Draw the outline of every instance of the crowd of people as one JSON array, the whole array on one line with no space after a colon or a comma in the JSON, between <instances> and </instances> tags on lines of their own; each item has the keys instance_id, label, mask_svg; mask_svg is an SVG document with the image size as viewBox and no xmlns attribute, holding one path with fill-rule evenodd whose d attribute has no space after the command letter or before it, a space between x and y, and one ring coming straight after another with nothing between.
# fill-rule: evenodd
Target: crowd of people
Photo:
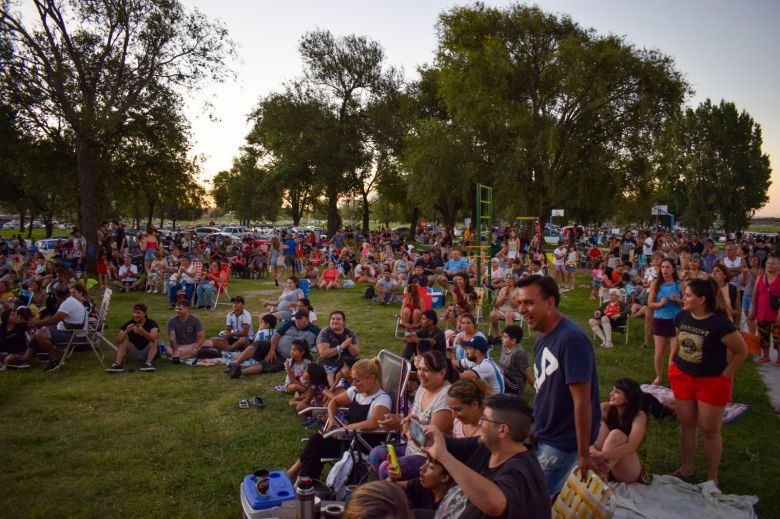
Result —
<instances>
[{"instance_id":1,"label":"crowd of people","mask_svg":"<svg viewBox=\"0 0 780 519\"><path fill-rule=\"evenodd\" d=\"M292 408L326 407L326 413L309 417L305 425L317 429L287 473L291 480L321 477L323 458L339 455L344 439L324 432L366 430L371 471L382 482L375 492L400 493L419 514L440 517L544 517L574 466L590 469L606 480L636 483L649 477L640 455L649 417L638 381L626 378L615 381L607 401L601 403L594 348L586 332L559 311L561 293L586 284L596 307L589 324L603 348L614 348L613 335L633 319L643 326L644 345L654 344L655 385L669 379L681 428L681 464L674 474L685 479L692 477L697 427L702 433L708 478L717 484L722 445L719 423L731 395L734 373L749 354L740 330L760 335L760 362L769 362L771 338L780 339L780 257L762 237L737 236L718 250L713 240L690 234L630 230L606 239L584 229L569 233L549 255L543 251L543 240L509 229L495 229L479 276L476 258L464 256L447 233L427 237L429 246L419 251L393 231L372 232L361 242L339 230L328 242L314 236L281 235L260 243L250 238L241 243L208 242L191 235L160 239L152 227L142 235L143 265L132 262L122 225L105 224L97 254L100 285L167 296L174 315L167 320L164 335L143 302L138 302L116 336L117 353L109 372L122 372L126 362L139 362L141 371L154 372L156 359L167 358L174 362L222 365L231 378L285 371L286 379L275 389L287 394ZM76 228L72 247L50 257L0 242L0 294L4 307L0 319L0 345L6 353L0 368L26 369L37 352L47 354L46 372L60 368L60 347L85 330L96 311L80 273L88 252ZM341 310L333 311L321 328L311 300L313 292L357 285L379 305L398 305L404 345L399 352L413 367L409 415L400 414L383 387L379 363L362 355L361 343ZM196 311L214 309L213 299L233 276L270 276L282 291L278 298L255 302L264 309L253 316L242 296L233 297L223 331L210 339ZM521 344L524 326L536 334L532 360ZM401 439L390 452L383 442L394 431ZM440 308L433 307L432 291L448 301ZM490 325L487 333L480 331L483 307ZM533 409L522 398L532 387Z\"/></svg>"}]
</instances>

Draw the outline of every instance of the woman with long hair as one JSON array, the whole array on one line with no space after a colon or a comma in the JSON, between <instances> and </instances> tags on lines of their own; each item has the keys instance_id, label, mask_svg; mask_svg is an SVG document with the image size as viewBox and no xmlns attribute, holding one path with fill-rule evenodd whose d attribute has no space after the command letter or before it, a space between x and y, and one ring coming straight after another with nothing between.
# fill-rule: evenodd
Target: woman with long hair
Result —
<instances>
[{"instance_id":1,"label":"woman with long hair","mask_svg":"<svg viewBox=\"0 0 780 519\"><path fill-rule=\"evenodd\" d=\"M723 297L727 307L727 316L739 327L742 313L741 302L738 289L734 284L730 283L732 277L728 268L722 263L719 262L714 264L710 276L716 283Z\"/></svg>"},{"instance_id":2,"label":"woman with long hair","mask_svg":"<svg viewBox=\"0 0 780 519\"><path fill-rule=\"evenodd\" d=\"M349 389L338 394L328 402L328 419L324 430L313 435L306 444L301 454L294 464L286 471L289 479L294 482L299 475L319 479L324 465L321 458L341 456L342 442L335 435L325 438L323 434L335 429L372 431L378 428L380 419L390 412L392 405L391 397L381 388L381 371L377 359L361 359L354 364L351 371L353 384ZM339 407L349 406L347 424L340 427L336 418ZM378 445L386 435L382 434L364 434L363 438L372 447Z\"/></svg>"},{"instance_id":3,"label":"woman with long hair","mask_svg":"<svg viewBox=\"0 0 780 519\"><path fill-rule=\"evenodd\" d=\"M401 323L401 327L408 329L415 329L420 327L420 321L422 317L422 313L425 309L419 294L419 286L416 282L412 282L407 285L404 291L402 299L402 306L400 315Z\"/></svg>"},{"instance_id":4,"label":"woman with long hair","mask_svg":"<svg viewBox=\"0 0 780 519\"><path fill-rule=\"evenodd\" d=\"M623 378L616 381L609 395L609 401L601 404L602 421L597 439L590 448L591 459L598 464L604 464L607 470L599 475L605 482L609 480L628 483L633 483L642 480L642 465L637 451L645 436L647 424L647 416L640 408L642 391L638 383L633 379Z\"/></svg>"},{"instance_id":5,"label":"woman with long hair","mask_svg":"<svg viewBox=\"0 0 780 519\"><path fill-rule=\"evenodd\" d=\"M681 464L673 475L683 478L692 477L694 470L694 456L696 448L697 429L701 431L707 468L707 479L718 483L718 470L722 452L721 426L724 410L730 400L734 374L747 357L748 353L745 341L728 316L728 310L721 291L714 280L694 279L686 285L682 311L674 319L678 339L672 346L668 376L675 399L675 411L681 426L680 438Z\"/></svg>"},{"instance_id":6,"label":"woman with long hair","mask_svg":"<svg viewBox=\"0 0 780 519\"><path fill-rule=\"evenodd\" d=\"M654 358L654 364L656 377L651 384L656 385L661 384L668 350L676 348L676 333L673 320L679 311L682 300L682 284L678 277L674 262L669 258L664 258L661 263L659 277L651 284L647 307L653 311L652 329L655 349Z\"/></svg>"}]
</instances>

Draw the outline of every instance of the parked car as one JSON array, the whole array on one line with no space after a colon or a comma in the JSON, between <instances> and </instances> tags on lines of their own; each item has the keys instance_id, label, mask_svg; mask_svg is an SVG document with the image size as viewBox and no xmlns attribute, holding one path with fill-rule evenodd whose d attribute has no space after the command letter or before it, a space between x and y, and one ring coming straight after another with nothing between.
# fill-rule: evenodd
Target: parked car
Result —
<instances>
[{"instance_id":1,"label":"parked car","mask_svg":"<svg viewBox=\"0 0 780 519\"><path fill-rule=\"evenodd\" d=\"M222 228L221 232L238 236L242 238L249 237L252 233L252 231L246 227L242 226L227 226Z\"/></svg>"},{"instance_id":2,"label":"parked car","mask_svg":"<svg viewBox=\"0 0 780 519\"><path fill-rule=\"evenodd\" d=\"M242 238L234 234L223 232L216 232L205 236L206 239L210 241L224 241L235 242L242 243Z\"/></svg>"},{"instance_id":3,"label":"parked car","mask_svg":"<svg viewBox=\"0 0 780 519\"><path fill-rule=\"evenodd\" d=\"M221 229L214 227L198 226L194 228L194 232L198 235L199 238L203 238L216 233L221 233L222 231Z\"/></svg>"},{"instance_id":4,"label":"parked car","mask_svg":"<svg viewBox=\"0 0 780 519\"><path fill-rule=\"evenodd\" d=\"M17 221L9 221L2 225L4 230L9 230L18 229L19 227L19 222Z\"/></svg>"},{"instance_id":5,"label":"parked car","mask_svg":"<svg viewBox=\"0 0 780 519\"><path fill-rule=\"evenodd\" d=\"M38 240L35 245L38 250L45 255L53 254L55 250L57 245L60 240L63 244L72 238L65 236L53 236L46 239Z\"/></svg>"}]
</instances>

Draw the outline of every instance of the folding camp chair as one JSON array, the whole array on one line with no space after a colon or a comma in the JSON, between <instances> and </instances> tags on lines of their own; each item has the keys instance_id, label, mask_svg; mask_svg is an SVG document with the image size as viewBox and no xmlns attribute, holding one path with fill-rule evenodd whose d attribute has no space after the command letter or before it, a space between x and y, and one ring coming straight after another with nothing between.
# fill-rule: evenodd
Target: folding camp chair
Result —
<instances>
[{"instance_id":1,"label":"folding camp chair","mask_svg":"<svg viewBox=\"0 0 780 519\"><path fill-rule=\"evenodd\" d=\"M410 362L398 355L387 350L381 350L376 358L379 363L381 372L381 387L391 398L392 406L391 413L405 415L410 411L406 394L406 390L411 370ZM367 465L367 455L371 449L371 445L365 440L364 435L375 434L391 434L381 429L372 431L347 431L342 454L334 458L322 458L323 463L333 463L339 461L343 456L345 451L349 451L354 462ZM299 415L307 415L317 412L327 411L327 407L309 407L299 412Z\"/></svg>"},{"instance_id":2,"label":"folding camp chair","mask_svg":"<svg viewBox=\"0 0 780 519\"><path fill-rule=\"evenodd\" d=\"M230 277L231 268L229 263L224 263L221 268L223 275L224 280L221 280L215 284L216 292L213 304L211 309L216 309L218 304L231 304L229 303L219 303L220 295L224 293L229 302L231 298L228 289Z\"/></svg>"},{"instance_id":3,"label":"folding camp chair","mask_svg":"<svg viewBox=\"0 0 780 519\"><path fill-rule=\"evenodd\" d=\"M424 311L431 308L432 304L432 294L429 293L427 287L418 287L418 293L421 303L422 311ZM396 323L394 335L397 338L399 335L399 331L401 328L401 316L400 311L396 316Z\"/></svg>"},{"instance_id":4,"label":"folding camp chair","mask_svg":"<svg viewBox=\"0 0 780 519\"><path fill-rule=\"evenodd\" d=\"M613 516L611 509L611 498L612 492L608 485L589 469L584 483L580 481L579 468L575 468L570 474L552 506L552 518L557 519L582 518L608 519Z\"/></svg>"}]
</instances>

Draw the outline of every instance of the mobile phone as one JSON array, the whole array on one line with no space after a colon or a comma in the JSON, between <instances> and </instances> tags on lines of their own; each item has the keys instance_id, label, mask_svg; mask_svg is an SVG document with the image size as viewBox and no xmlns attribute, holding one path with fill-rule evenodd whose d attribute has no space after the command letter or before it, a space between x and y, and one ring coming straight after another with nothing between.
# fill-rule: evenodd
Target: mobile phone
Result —
<instances>
[{"instance_id":1,"label":"mobile phone","mask_svg":"<svg viewBox=\"0 0 780 519\"><path fill-rule=\"evenodd\" d=\"M397 454L393 445L391 443L386 445L388 456L388 460L390 464L396 472L401 473L401 469L398 460Z\"/></svg>"},{"instance_id":2,"label":"mobile phone","mask_svg":"<svg viewBox=\"0 0 780 519\"><path fill-rule=\"evenodd\" d=\"M423 431L423 426L419 421L414 418L412 418L409 423L409 432L411 439L421 447L425 447L425 435Z\"/></svg>"}]
</instances>

